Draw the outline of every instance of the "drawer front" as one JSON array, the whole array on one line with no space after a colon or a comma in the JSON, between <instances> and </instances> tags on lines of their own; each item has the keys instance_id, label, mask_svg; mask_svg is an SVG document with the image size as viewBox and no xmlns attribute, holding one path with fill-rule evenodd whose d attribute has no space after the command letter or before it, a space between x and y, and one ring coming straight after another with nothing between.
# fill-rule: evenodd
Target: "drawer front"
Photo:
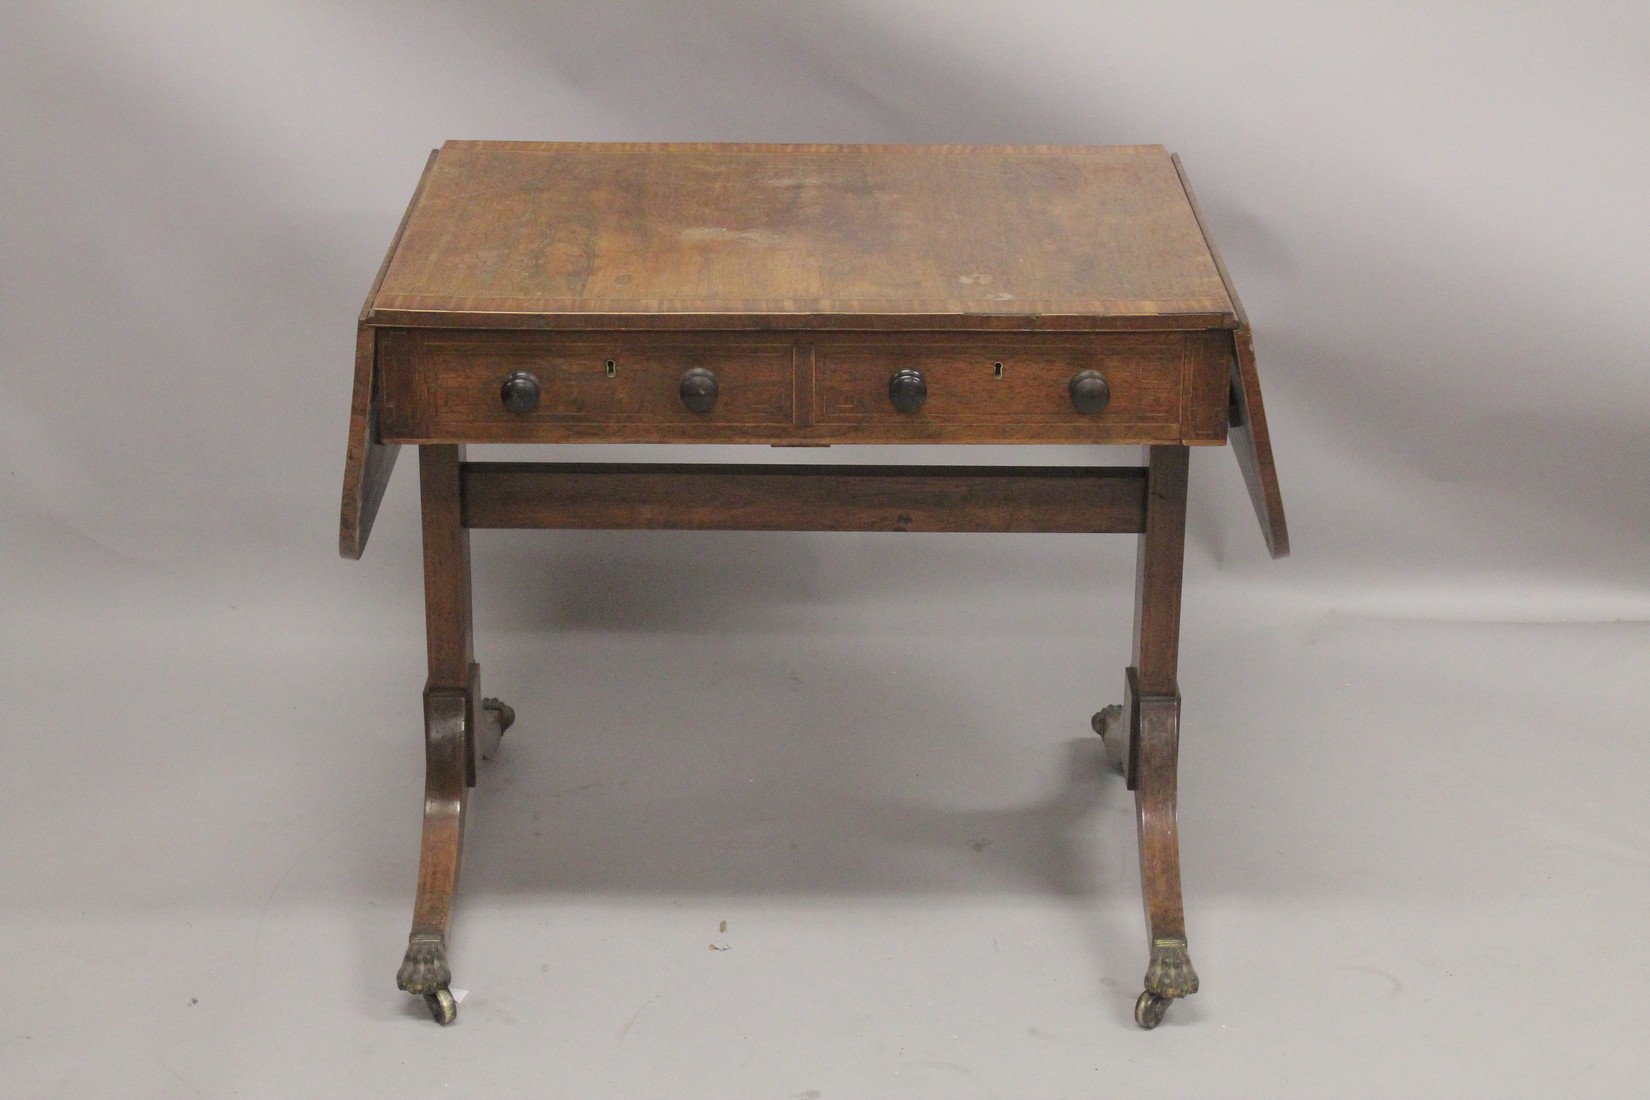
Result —
<instances>
[{"instance_id":1,"label":"drawer front","mask_svg":"<svg viewBox=\"0 0 1650 1100\"><path fill-rule=\"evenodd\" d=\"M813 419L821 430L857 441L1159 443L1224 441L1228 360L1220 351L1224 334L1172 333L1021 337L997 341L948 339L934 334L923 339L883 338L875 341L819 342L814 349ZM1110 395L1102 408L1087 413L1076 408L1070 386L1085 371L1100 374ZM900 411L890 395L890 381L902 370L920 374L927 396L915 411Z\"/></svg>"},{"instance_id":2,"label":"drawer front","mask_svg":"<svg viewBox=\"0 0 1650 1100\"><path fill-rule=\"evenodd\" d=\"M1061 334L854 333L590 333L385 329L376 336L383 441L417 442L1034 443L1224 443L1232 342L1225 332ZM1110 395L1103 407L1085 413L1073 403L1071 380L1088 371L1102 376ZM682 398L682 377L695 369L715 376L716 399L707 411L691 410ZM927 395L918 408L902 412L890 395L890 381L901 370L919 373ZM513 412L504 404L503 385L516 372L529 372L537 385L537 401L529 411Z\"/></svg>"},{"instance_id":3,"label":"drawer front","mask_svg":"<svg viewBox=\"0 0 1650 1100\"><path fill-rule=\"evenodd\" d=\"M795 350L791 339L676 336L662 337L390 330L380 334L378 350L382 379L382 436L389 442L469 441L474 442L658 442L788 437L794 421ZM705 412L689 409L681 396L682 376L695 369L712 371L716 385L715 403ZM531 373L539 390L535 408L520 414L507 408L501 395L505 381L517 372Z\"/></svg>"}]
</instances>

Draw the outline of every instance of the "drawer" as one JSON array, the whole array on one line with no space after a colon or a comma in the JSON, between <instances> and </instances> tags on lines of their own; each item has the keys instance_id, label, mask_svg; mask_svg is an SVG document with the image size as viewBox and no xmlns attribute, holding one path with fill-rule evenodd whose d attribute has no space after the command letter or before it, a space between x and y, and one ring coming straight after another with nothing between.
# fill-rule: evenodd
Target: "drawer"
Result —
<instances>
[{"instance_id":1,"label":"drawer","mask_svg":"<svg viewBox=\"0 0 1650 1100\"><path fill-rule=\"evenodd\" d=\"M937 334L915 337L887 335L873 340L819 341L814 348L813 421L822 432L856 441L1159 443L1224 442L1230 340L1226 333L1193 333L1103 334L959 338ZM913 372L926 396L914 411L901 411L890 394L890 383L899 372ZM1102 407L1082 412L1073 398L1072 382L1081 377L1092 387L1097 374L1108 395Z\"/></svg>"},{"instance_id":2,"label":"drawer","mask_svg":"<svg viewBox=\"0 0 1650 1100\"><path fill-rule=\"evenodd\" d=\"M882 443L1224 443L1232 343L1226 332L1019 334L979 333L561 333L524 331L385 329L376 334L381 436L385 442ZM927 394L918 408L902 412L890 394L890 381L901 371L919 376ZM1073 401L1072 380L1098 374L1109 395L1103 407L1082 412ZM714 377L716 400L701 412L687 406L682 381L692 371ZM502 388L517 373L530 375L536 399L522 412L507 408Z\"/></svg>"},{"instance_id":3,"label":"drawer","mask_svg":"<svg viewBox=\"0 0 1650 1100\"><path fill-rule=\"evenodd\" d=\"M381 434L386 442L655 442L784 438L792 433L796 354L790 338L688 334L661 335L385 330L377 338L382 401ZM682 395L683 376L694 370L710 372L715 384L715 402L704 412L688 408ZM502 391L506 380L523 371L536 383L536 401L530 411L514 412L505 406Z\"/></svg>"}]
</instances>

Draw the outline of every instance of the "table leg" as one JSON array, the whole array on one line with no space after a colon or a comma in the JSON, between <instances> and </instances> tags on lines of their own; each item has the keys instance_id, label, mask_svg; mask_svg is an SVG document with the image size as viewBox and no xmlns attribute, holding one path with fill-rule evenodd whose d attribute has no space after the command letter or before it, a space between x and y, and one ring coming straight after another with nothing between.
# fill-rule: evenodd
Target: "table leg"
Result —
<instances>
[{"instance_id":1,"label":"table leg","mask_svg":"<svg viewBox=\"0 0 1650 1100\"><path fill-rule=\"evenodd\" d=\"M1122 723L1128 734L1123 754L1128 785L1135 791L1143 898L1150 945L1150 962L1135 1012L1137 1024L1148 1029L1157 1026L1171 1001L1197 992L1198 980L1188 955L1181 888L1176 811L1180 698L1177 681L1178 641L1183 565L1189 450L1183 446L1156 446L1149 448L1148 495L1145 529L1139 538L1134 637L1134 665L1127 670L1127 691Z\"/></svg>"},{"instance_id":2,"label":"table leg","mask_svg":"<svg viewBox=\"0 0 1650 1100\"><path fill-rule=\"evenodd\" d=\"M446 954L446 937L460 865L467 798L468 695L462 691L427 689L425 695L426 741L426 791L418 885L408 949L397 976L398 987L424 997L436 1021L445 1024L456 1018L456 1005L450 992L451 974Z\"/></svg>"},{"instance_id":3,"label":"table leg","mask_svg":"<svg viewBox=\"0 0 1650 1100\"><path fill-rule=\"evenodd\" d=\"M399 988L424 997L436 1021L447 1025L457 1017L446 950L453 897L459 874L469 787L474 786L476 756L491 756L504 729L513 721L513 711L496 700L480 700L480 674L473 655L468 531L461 525L459 473L464 451L453 444L420 446L420 461L429 674L424 696L426 736L426 791L418 887L409 942L397 979Z\"/></svg>"}]
</instances>

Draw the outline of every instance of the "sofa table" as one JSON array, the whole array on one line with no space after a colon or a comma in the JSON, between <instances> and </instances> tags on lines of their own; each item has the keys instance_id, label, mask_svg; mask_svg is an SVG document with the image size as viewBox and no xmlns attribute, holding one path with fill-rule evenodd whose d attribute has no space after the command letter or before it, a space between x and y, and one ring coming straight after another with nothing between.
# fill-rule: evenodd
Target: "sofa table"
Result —
<instances>
[{"instance_id":1,"label":"sofa table","mask_svg":"<svg viewBox=\"0 0 1650 1100\"><path fill-rule=\"evenodd\" d=\"M401 444L419 446L428 656L425 819L412 931L398 981L446 1024L456 1017L445 950L470 786L514 712L482 694L472 643L469 531L474 528L1133 533L1139 537L1133 651L1122 702L1092 718L1135 794L1150 959L1135 1018L1146 1029L1199 984L1187 952L1175 817L1179 706L1177 662L1189 447L1232 443L1271 554L1284 556L1288 543L1247 321L1177 161L1161 148L450 142L433 153L360 316L341 519L341 553L360 557ZM832 444L1144 444L1141 467L470 462L463 452L465 443Z\"/></svg>"}]
</instances>

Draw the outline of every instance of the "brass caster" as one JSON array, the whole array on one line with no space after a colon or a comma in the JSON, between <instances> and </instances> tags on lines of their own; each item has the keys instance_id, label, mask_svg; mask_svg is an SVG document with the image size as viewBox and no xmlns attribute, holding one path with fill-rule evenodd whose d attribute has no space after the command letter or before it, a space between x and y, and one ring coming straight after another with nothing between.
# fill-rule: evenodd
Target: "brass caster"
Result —
<instances>
[{"instance_id":1,"label":"brass caster","mask_svg":"<svg viewBox=\"0 0 1650 1100\"><path fill-rule=\"evenodd\" d=\"M456 1020L457 1004L449 989L444 988L433 992L424 994L423 998L435 1021L442 1026L448 1026Z\"/></svg>"},{"instance_id":2,"label":"brass caster","mask_svg":"<svg viewBox=\"0 0 1650 1100\"><path fill-rule=\"evenodd\" d=\"M513 708L496 698L484 698L481 703L484 709L493 712L501 735L514 723L516 717Z\"/></svg>"},{"instance_id":3,"label":"brass caster","mask_svg":"<svg viewBox=\"0 0 1650 1100\"><path fill-rule=\"evenodd\" d=\"M1123 707L1115 704L1106 707L1094 714L1091 719L1091 727L1101 738L1104 744L1109 765L1116 771L1123 772L1123 748L1125 740L1122 729Z\"/></svg>"},{"instance_id":4,"label":"brass caster","mask_svg":"<svg viewBox=\"0 0 1650 1100\"><path fill-rule=\"evenodd\" d=\"M1142 1030L1153 1030L1162 1020L1173 998L1161 996L1146 989L1140 996L1135 1003L1134 1015L1136 1022Z\"/></svg>"},{"instance_id":5,"label":"brass caster","mask_svg":"<svg viewBox=\"0 0 1650 1100\"><path fill-rule=\"evenodd\" d=\"M445 953L444 941L441 936L431 933L414 933L410 938L407 953L397 977L398 987L405 991L421 996L436 1022L444 1026L456 1020L457 1004L449 988L451 976Z\"/></svg>"}]
</instances>

